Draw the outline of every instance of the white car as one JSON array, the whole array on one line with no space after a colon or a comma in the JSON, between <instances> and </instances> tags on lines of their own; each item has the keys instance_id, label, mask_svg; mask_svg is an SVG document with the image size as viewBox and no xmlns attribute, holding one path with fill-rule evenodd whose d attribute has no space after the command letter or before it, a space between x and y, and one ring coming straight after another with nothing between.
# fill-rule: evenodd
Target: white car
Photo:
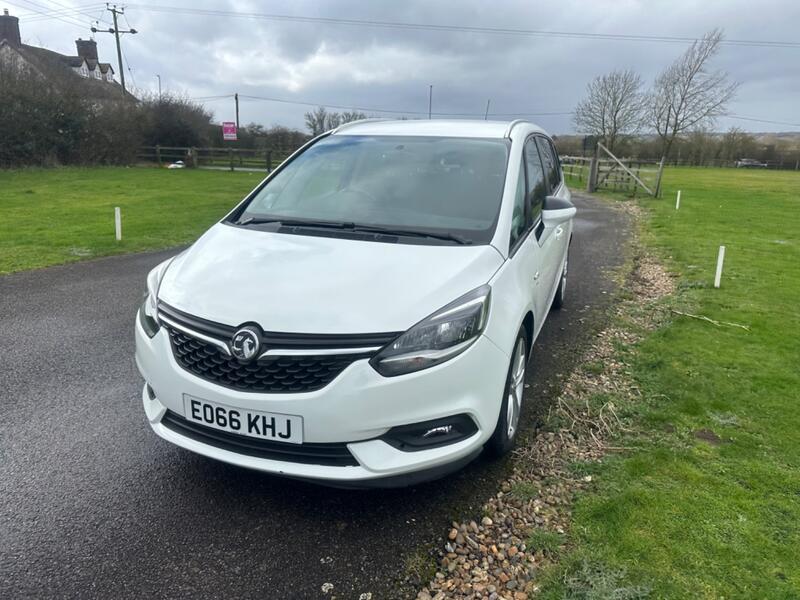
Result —
<instances>
[{"instance_id":1,"label":"white car","mask_svg":"<svg viewBox=\"0 0 800 600\"><path fill-rule=\"evenodd\" d=\"M574 209L552 142L543 130L529 122L445 121L365 121L344 125L309 142L272 173L232 211L187 250L153 269L147 277L147 293L136 320L136 362L145 382L141 399L150 424L157 435L188 450L238 466L340 486L399 486L439 477L466 464L485 448L498 455L511 449L519 432L526 368L534 341L552 307L563 304Z\"/></svg>"}]
</instances>

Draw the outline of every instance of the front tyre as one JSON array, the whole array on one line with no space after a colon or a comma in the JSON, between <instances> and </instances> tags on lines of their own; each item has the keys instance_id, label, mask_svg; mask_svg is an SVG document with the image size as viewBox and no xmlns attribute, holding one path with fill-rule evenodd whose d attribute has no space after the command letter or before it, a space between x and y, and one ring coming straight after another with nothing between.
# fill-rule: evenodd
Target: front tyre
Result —
<instances>
[{"instance_id":1,"label":"front tyre","mask_svg":"<svg viewBox=\"0 0 800 600\"><path fill-rule=\"evenodd\" d=\"M568 268L569 252L565 257L561 275L556 293L552 302L551 309L558 310L563 307L565 300L565 295L567 280Z\"/></svg>"},{"instance_id":2,"label":"front tyre","mask_svg":"<svg viewBox=\"0 0 800 600\"><path fill-rule=\"evenodd\" d=\"M518 334L511 357L503 399L495 430L485 446L487 452L495 456L502 456L512 449L515 443L520 424L520 418L522 406L527 362L527 334L523 326Z\"/></svg>"}]
</instances>

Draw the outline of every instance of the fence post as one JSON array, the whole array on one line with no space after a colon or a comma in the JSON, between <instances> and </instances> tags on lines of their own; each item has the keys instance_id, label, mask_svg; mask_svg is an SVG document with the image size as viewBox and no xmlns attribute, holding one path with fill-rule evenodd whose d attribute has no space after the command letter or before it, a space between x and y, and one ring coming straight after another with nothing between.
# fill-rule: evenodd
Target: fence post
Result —
<instances>
[{"instance_id":1,"label":"fence post","mask_svg":"<svg viewBox=\"0 0 800 600\"><path fill-rule=\"evenodd\" d=\"M121 211L120 207L115 207L114 211L115 219L115 237L117 241L121 241L122 237L121 216Z\"/></svg>"},{"instance_id":2,"label":"fence post","mask_svg":"<svg viewBox=\"0 0 800 600\"><path fill-rule=\"evenodd\" d=\"M659 165L653 197L658 198L661 192L661 184L662 174L665 162L666 157L663 155Z\"/></svg>"},{"instance_id":3,"label":"fence post","mask_svg":"<svg viewBox=\"0 0 800 600\"><path fill-rule=\"evenodd\" d=\"M160 145L156 145L156 157L159 167L162 166L161 150Z\"/></svg>"},{"instance_id":4,"label":"fence post","mask_svg":"<svg viewBox=\"0 0 800 600\"><path fill-rule=\"evenodd\" d=\"M190 149L190 153L191 161L193 168L197 168L198 166L197 148L195 147L191 147Z\"/></svg>"},{"instance_id":5,"label":"fence post","mask_svg":"<svg viewBox=\"0 0 800 600\"><path fill-rule=\"evenodd\" d=\"M595 150L590 163L586 191L590 193L595 192L596 188L598 174L599 162L599 158L598 154L599 150L596 145Z\"/></svg>"},{"instance_id":6,"label":"fence post","mask_svg":"<svg viewBox=\"0 0 800 600\"><path fill-rule=\"evenodd\" d=\"M272 170L272 152L271 150L267 150L266 155L266 163L267 171L269 174Z\"/></svg>"},{"instance_id":7,"label":"fence post","mask_svg":"<svg viewBox=\"0 0 800 600\"><path fill-rule=\"evenodd\" d=\"M726 249L724 245L719 247L716 271L715 274L714 285L715 289L720 287L721 279L725 254Z\"/></svg>"},{"instance_id":8,"label":"fence post","mask_svg":"<svg viewBox=\"0 0 800 600\"><path fill-rule=\"evenodd\" d=\"M233 150L232 148L228 148L229 159L230 167L230 171L234 171L234 165Z\"/></svg>"}]
</instances>

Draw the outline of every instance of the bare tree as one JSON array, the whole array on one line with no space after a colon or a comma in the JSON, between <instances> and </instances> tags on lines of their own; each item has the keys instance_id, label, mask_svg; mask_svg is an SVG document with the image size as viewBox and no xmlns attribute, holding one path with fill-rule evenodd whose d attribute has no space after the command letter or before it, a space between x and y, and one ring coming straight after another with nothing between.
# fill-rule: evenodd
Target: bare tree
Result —
<instances>
[{"instance_id":1,"label":"bare tree","mask_svg":"<svg viewBox=\"0 0 800 600\"><path fill-rule=\"evenodd\" d=\"M755 137L751 134L743 131L737 127L733 127L726 132L721 138L720 158L729 161L734 161L741 158L754 157L759 154L761 149Z\"/></svg>"},{"instance_id":2,"label":"bare tree","mask_svg":"<svg viewBox=\"0 0 800 600\"><path fill-rule=\"evenodd\" d=\"M305 120L306 126L314 137L315 136L319 135L329 129L328 124L328 120L329 116L327 111L324 106L320 106L312 111L310 111L305 113Z\"/></svg>"},{"instance_id":3,"label":"bare tree","mask_svg":"<svg viewBox=\"0 0 800 600\"><path fill-rule=\"evenodd\" d=\"M356 111L349 111L341 113L337 112L328 112L322 105L313 111L305 113L305 121L308 128L314 137L326 131L334 129L342 124L367 118L364 113Z\"/></svg>"},{"instance_id":4,"label":"bare tree","mask_svg":"<svg viewBox=\"0 0 800 600\"><path fill-rule=\"evenodd\" d=\"M642 81L639 75L631 70L616 71L596 77L587 86L587 96L577 104L573 118L578 130L596 136L601 139L608 148L613 151L615 143L621 135L634 133L640 128L642 121L644 96L641 91Z\"/></svg>"},{"instance_id":5,"label":"bare tree","mask_svg":"<svg viewBox=\"0 0 800 600\"><path fill-rule=\"evenodd\" d=\"M348 111L341 113L341 124L347 123L360 120L366 119L368 117L365 113L353 110L355 111Z\"/></svg>"},{"instance_id":6,"label":"bare tree","mask_svg":"<svg viewBox=\"0 0 800 600\"><path fill-rule=\"evenodd\" d=\"M331 112L327 114L325 130L332 130L338 127L341 123L341 117L340 113L336 112Z\"/></svg>"},{"instance_id":7,"label":"bare tree","mask_svg":"<svg viewBox=\"0 0 800 600\"><path fill-rule=\"evenodd\" d=\"M649 120L661 140L662 156L668 156L677 137L687 131L704 126L711 126L716 118L724 113L728 102L733 98L738 87L738 83L729 81L728 74L722 70L708 71L708 63L718 51L724 33L718 29L714 29L692 44L686 52L657 77L649 102Z\"/></svg>"}]
</instances>

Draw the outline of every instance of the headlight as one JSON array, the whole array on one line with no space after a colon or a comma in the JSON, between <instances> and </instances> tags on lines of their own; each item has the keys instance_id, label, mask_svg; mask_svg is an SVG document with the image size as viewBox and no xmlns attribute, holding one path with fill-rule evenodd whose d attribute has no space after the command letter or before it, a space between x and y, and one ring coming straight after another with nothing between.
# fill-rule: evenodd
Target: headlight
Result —
<instances>
[{"instance_id":1,"label":"headlight","mask_svg":"<svg viewBox=\"0 0 800 600\"><path fill-rule=\"evenodd\" d=\"M491 289L489 285L483 285L452 302L411 328L371 359L370 364L382 375L389 377L409 373L428 368L446 361L465 351L478 337L485 327L489 309Z\"/></svg>"},{"instance_id":2,"label":"headlight","mask_svg":"<svg viewBox=\"0 0 800 600\"><path fill-rule=\"evenodd\" d=\"M152 338L158 332L160 325L157 315L157 297L160 284L164 274L172 259L168 259L151 270L147 277L144 299L139 311L139 318L143 328L147 335Z\"/></svg>"}]
</instances>

